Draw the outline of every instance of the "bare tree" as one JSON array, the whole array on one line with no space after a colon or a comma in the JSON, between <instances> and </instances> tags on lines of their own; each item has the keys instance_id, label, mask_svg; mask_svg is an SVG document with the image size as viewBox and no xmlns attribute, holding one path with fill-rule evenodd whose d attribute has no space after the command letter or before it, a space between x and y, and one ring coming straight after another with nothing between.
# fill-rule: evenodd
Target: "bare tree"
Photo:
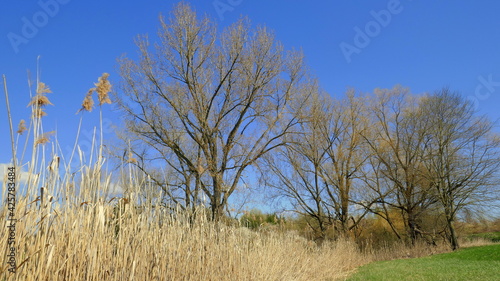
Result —
<instances>
[{"instance_id":1,"label":"bare tree","mask_svg":"<svg viewBox=\"0 0 500 281\"><path fill-rule=\"evenodd\" d=\"M176 156L176 162L181 163L194 177L195 190L201 190L209 199L213 219L219 220L231 194L235 191L245 170L268 152L284 144L284 136L293 131L299 122L290 113L290 106L300 106L301 102L295 99L307 82L301 53L295 52L285 52L280 44L266 28L250 29L248 21L243 19L217 34L215 25L207 18L200 19L186 3L179 3L168 22L161 16L161 27L158 34L159 41L152 49L146 36L137 40L141 58L137 61L125 58L121 59L121 93L116 97L125 117L128 130L159 151L167 150Z\"/></svg>"},{"instance_id":2,"label":"bare tree","mask_svg":"<svg viewBox=\"0 0 500 281\"><path fill-rule=\"evenodd\" d=\"M302 121L300 134L288 135L288 141L289 145L282 147L266 158L267 162L265 166L270 172L271 179L266 183L278 190L280 194L290 199L296 206L295 210L302 214L312 218L315 223L310 225L320 239L325 238L327 230L333 225L336 229L338 234L345 235L357 224L363 215L359 216L355 219L351 216L353 185L366 159L362 146L364 141L360 134L367 126L362 100L354 95L354 91L349 91L344 99L334 101L326 94L318 94L315 89L309 104L300 116Z\"/></svg>"},{"instance_id":3,"label":"bare tree","mask_svg":"<svg viewBox=\"0 0 500 281\"><path fill-rule=\"evenodd\" d=\"M333 105L331 99L324 95L318 95L317 88L312 90L310 103L304 108L303 114L298 115L301 121L300 132L294 135L288 135L286 141L288 145L280 147L270 154L263 158L263 174L266 185L276 190L279 196L287 198L294 206L293 210L312 220L308 223L318 239L325 239L327 229L333 224L333 218L324 205L326 197L325 186L321 176L321 169L327 156L325 151L328 145L324 140L335 137L325 132L324 128L330 128L331 120L328 115Z\"/></svg>"},{"instance_id":4,"label":"bare tree","mask_svg":"<svg viewBox=\"0 0 500 281\"><path fill-rule=\"evenodd\" d=\"M328 210L332 210L335 216L337 224L336 228L340 233L344 235L359 223L366 213L357 214L356 218L351 215L351 211L355 193L359 193L359 190L355 190L355 185L359 185L359 178L369 156L365 140L362 136L369 128L368 117L366 113L366 101L364 97L357 97L353 90L349 90L344 98L335 101L330 119L323 131L323 139L327 145L325 151L327 159L322 165L321 176L325 183L327 198L325 204Z\"/></svg>"},{"instance_id":5,"label":"bare tree","mask_svg":"<svg viewBox=\"0 0 500 281\"><path fill-rule=\"evenodd\" d=\"M488 199L498 199L498 170L500 166L500 138L492 132L493 125L486 117L476 116L472 105L457 93L451 92L446 88L422 99L421 104L422 110L429 119L431 125L428 129L427 134L428 139L426 149L427 158L425 162L428 178L442 207L446 219L448 239L453 250L458 249L459 245L454 225L455 220L458 212L466 207L478 204L486 204Z\"/></svg>"},{"instance_id":6,"label":"bare tree","mask_svg":"<svg viewBox=\"0 0 500 281\"><path fill-rule=\"evenodd\" d=\"M399 209L404 221L408 237L413 244L422 233L420 226L420 218L429 207L435 203L436 199L432 194L430 186L423 176L425 156L424 149L428 141L427 134L429 120L419 110L417 97L411 95L408 90L400 87L396 87L390 90L376 90L371 108L373 127L373 131L365 137L373 154L371 161L372 175L377 178L365 181L372 191L372 198L376 203L370 209L378 208L375 213L386 219L395 231L388 212L391 208Z\"/></svg>"}]
</instances>

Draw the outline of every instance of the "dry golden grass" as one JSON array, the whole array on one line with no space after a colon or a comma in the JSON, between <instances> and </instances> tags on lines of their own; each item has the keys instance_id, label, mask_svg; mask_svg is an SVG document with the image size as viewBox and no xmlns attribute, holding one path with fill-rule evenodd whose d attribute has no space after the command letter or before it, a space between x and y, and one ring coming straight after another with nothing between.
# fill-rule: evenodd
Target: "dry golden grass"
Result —
<instances>
[{"instance_id":1,"label":"dry golden grass","mask_svg":"<svg viewBox=\"0 0 500 281\"><path fill-rule=\"evenodd\" d=\"M495 244L495 243L488 239L481 237L475 237L472 239L460 239L459 244L462 248L474 247L479 246L483 246Z\"/></svg>"},{"instance_id":2,"label":"dry golden grass","mask_svg":"<svg viewBox=\"0 0 500 281\"><path fill-rule=\"evenodd\" d=\"M153 209L146 208L138 212L127 204L125 210L117 212L116 204L108 203L87 204L61 207L52 202L40 210L35 203L30 205L24 199L19 202L16 215L19 220L16 231L18 250L18 269L15 275L9 273L3 263L0 276L9 280L277 280L331 280L345 277L354 268L369 261L366 256L361 254L353 243L346 241L325 244L321 247L294 234L280 233L256 233L247 229L215 224L200 218L193 225L181 216L174 218L168 215L153 215ZM6 248L7 232L1 231L0 247Z\"/></svg>"},{"instance_id":3,"label":"dry golden grass","mask_svg":"<svg viewBox=\"0 0 500 281\"><path fill-rule=\"evenodd\" d=\"M421 240L417 240L415 245L409 245L402 241L377 247L377 249L369 249L365 250L366 255L371 255L371 259L374 261L389 260L397 259L414 258L422 257L441 253L450 252L450 246L443 241L437 242L436 245L431 245L426 242Z\"/></svg>"}]
</instances>

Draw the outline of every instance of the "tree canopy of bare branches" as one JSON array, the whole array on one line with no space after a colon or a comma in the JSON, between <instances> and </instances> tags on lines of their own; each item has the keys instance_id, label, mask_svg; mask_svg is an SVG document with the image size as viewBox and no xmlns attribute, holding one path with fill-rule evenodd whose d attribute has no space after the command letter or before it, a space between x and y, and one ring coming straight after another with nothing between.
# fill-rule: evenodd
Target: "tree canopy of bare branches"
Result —
<instances>
[{"instance_id":1,"label":"tree canopy of bare branches","mask_svg":"<svg viewBox=\"0 0 500 281\"><path fill-rule=\"evenodd\" d=\"M418 105L418 98L410 94L409 90L401 87L396 87L389 90L376 90L370 108L373 127L372 134L364 136L374 157L371 160L371 169L375 170L371 175L377 178L366 181L374 194L377 203L373 205L385 211L376 213L391 223L387 209L394 208L399 210L404 221L408 237L414 243L419 233L419 217L437 200L431 195L429 182L423 180L422 174L425 158L424 150L428 140L427 135L429 120L421 111Z\"/></svg>"},{"instance_id":2,"label":"tree canopy of bare branches","mask_svg":"<svg viewBox=\"0 0 500 281\"><path fill-rule=\"evenodd\" d=\"M493 124L486 118L475 114L472 104L459 95L445 88L421 100L422 113L429 118L430 125L427 131L426 159L425 163L428 180L432 186L434 193L442 206L447 224L447 235L453 251L459 247L457 236L454 226L454 222L458 212L464 208L479 204L487 204L498 199L498 171L500 167L500 137L492 132Z\"/></svg>"},{"instance_id":3,"label":"tree canopy of bare branches","mask_svg":"<svg viewBox=\"0 0 500 281\"><path fill-rule=\"evenodd\" d=\"M365 138L372 152L369 168L371 172L366 174L365 181L374 204L370 207L371 211L387 220L399 238L401 236L392 225L389 209L400 210L408 236L412 242L425 233L421 228L422 217L427 211L439 209L446 221L445 230L452 249L459 247L454 225L458 210L486 202L496 197L498 186L498 170L500 166L500 143L498 135L493 133L493 124L486 118L477 115L471 104L458 94L445 89L429 94L417 96L411 95L407 89L396 87L390 90L376 90L370 109L374 127Z\"/></svg>"},{"instance_id":4,"label":"tree canopy of bare branches","mask_svg":"<svg viewBox=\"0 0 500 281\"><path fill-rule=\"evenodd\" d=\"M215 221L221 217L228 199L240 183L243 173L261 157L284 143L285 136L294 131L300 121L291 114L293 107L299 107L306 94L310 82L304 66L302 53L293 51L285 51L283 47L265 27L251 28L247 19L242 19L220 32L209 18L199 18L187 3L179 3L169 19L160 18L161 27L158 33L158 41L154 44L146 37L141 37L137 41L141 57L137 60L125 58L120 60L122 82L121 92L116 98L126 120L127 129L165 159L174 155L175 159L172 163L177 163L185 174L184 188L202 192L207 196Z\"/></svg>"},{"instance_id":5,"label":"tree canopy of bare branches","mask_svg":"<svg viewBox=\"0 0 500 281\"><path fill-rule=\"evenodd\" d=\"M300 133L288 136L287 146L282 147L266 157L265 166L269 172L268 179L268 184L278 190L280 195L285 196L296 206L295 210L313 219L311 225L316 232L317 237L321 239L325 238L327 230L333 225L337 234L344 235L360 221L349 214L352 207L353 186L366 160L366 155L363 147L364 143L361 133L367 129L367 120L365 115L363 99L356 96L353 91L349 91L344 99L334 100L327 94L317 94L312 97L305 108L308 114L300 116L302 121Z\"/></svg>"}]
</instances>

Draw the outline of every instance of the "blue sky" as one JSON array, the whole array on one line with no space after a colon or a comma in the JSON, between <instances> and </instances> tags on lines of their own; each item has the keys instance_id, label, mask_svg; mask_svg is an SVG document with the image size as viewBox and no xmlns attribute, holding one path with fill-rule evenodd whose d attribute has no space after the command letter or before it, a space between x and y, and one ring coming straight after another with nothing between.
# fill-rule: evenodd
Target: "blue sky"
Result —
<instances>
[{"instance_id":1,"label":"blue sky","mask_svg":"<svg viewBox=\"0 0 500 281\"><path fill-rule=\"evenodd\" d=\"M416 0L350 1L330 1L198 0L189 2L200 13L212 17L221 27L231 24L242 15L248 16L254 25L265 25L275 31L276 37L283 42L286 48L303 48L310 69L319 79L323 88L333 95L342 95L349 86L366 93L376 88L390 88L397 84L409 87L414 93L431 92L447 86L474 100L480 112L495 120L500 118L498 107L500 99L500 1L420 1ZM28 1L4 0L0 12L0 74L6 74L13 113L14 127L22 119L29 119L29 95L26 70L32 70L32 80L36 78L36 60L40 55L41 80L50 86L53 93L48 96L54 105L48 108L43 127L48 131L55 130L63 151L72 146L80 116L75 115L87 91L104 71L110 73L110 81L117 86L119 80L116 59L124 54L135 55L137 50L133 39L139 34L155 34L158 27L158 14L167 15L177 1L158 0L138 1L52 0ZM0 104L0 163L6 163L11 159L7 117L2 85L2 96ZM98 111L85 115L81 146L87 145L98 119ZM112 125L119 122L118 114L108 106L104 112L107 138L112 138Z\"/></svg>"}]
</instances>

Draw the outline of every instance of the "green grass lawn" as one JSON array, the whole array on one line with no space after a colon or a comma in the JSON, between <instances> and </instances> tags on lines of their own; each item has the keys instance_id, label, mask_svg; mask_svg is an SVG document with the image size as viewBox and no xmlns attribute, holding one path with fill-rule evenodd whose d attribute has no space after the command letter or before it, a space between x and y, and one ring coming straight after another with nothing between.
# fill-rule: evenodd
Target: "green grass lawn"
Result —
<instances>
[{"instance_id":1,"label":"green grass lawn","mask_svg":"<svg viewBox=\"0 0 500 281\"><path fill-rule=\"evenodd\" d=\"M452 280L500 280L500 243L493 245L468 248L462 249L456 252L436 255L422 258L387 261L377 262L360 267L348 280Z\"/></svg>"}]
</instances>

